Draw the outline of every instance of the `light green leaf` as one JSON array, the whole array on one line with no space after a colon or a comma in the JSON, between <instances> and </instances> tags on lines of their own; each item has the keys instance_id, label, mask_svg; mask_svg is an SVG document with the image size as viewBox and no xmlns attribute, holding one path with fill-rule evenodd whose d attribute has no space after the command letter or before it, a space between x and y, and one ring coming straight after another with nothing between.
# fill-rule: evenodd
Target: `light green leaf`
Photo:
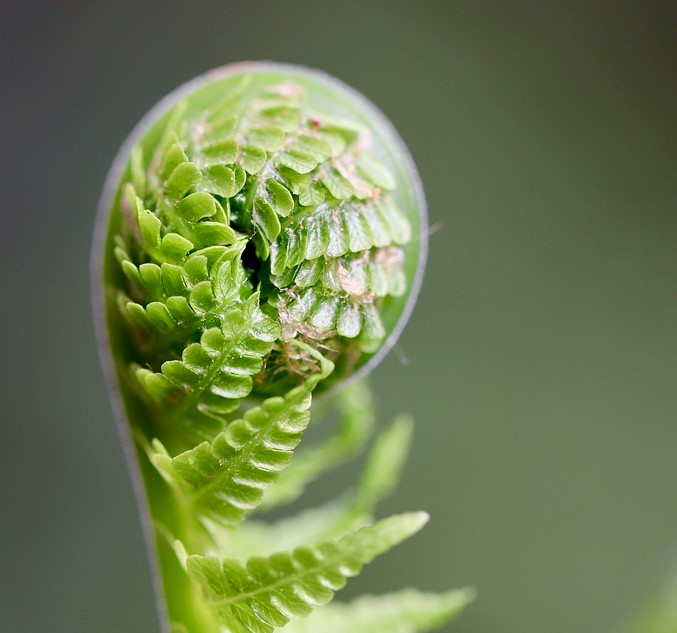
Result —
<instances>
[{"instance_id":1,"label":"light green leaf","mask_svg":"<svg viewBox=\"0 0 677 633\"><path fill-rule=\"evenodd\" d=\"M324 133L333 134L341 137L348 145L352 145L363 135L368 134L363 126L357 122L340 117L323 114L317 117L320 122L320 130Z\"/></svg>"},{"instance_id":2,"label":"light green leaf","mask_svg":"<svg viewBox=\"0 0 677 633\"><path fill-rule=\"evenodd\" d=\"M146 185L146 175L144 167L144 163L143 150L140 146L136 146L132 152L130 163L130 169L133 186L138 195L142 197L145 195Z\"/></svg>"},{"instance_id":3,"label":"light green leaf","mask_svg":"<svg viewBox=\"0 0 677 633\"><path fill-rule=\"evenodd\" d=\"M274 152L278 150L284 141L285 136L285 132L281 129L274 127L262 127L251 129L247 135L247 139L250 144L260 147L268 152Z\"/></svg>"},{"instance_id":4,"label":"light green leaf","mask_svg":"<svg viewBox=\"0 0 677 633\"><path fill-rule=\"evenodd\" d=\"M174 142L175 142L178 134L183 131L185 125L183 119L188 106L187 100L183 99L176 104L170 114L168 121L158 145L157 150L160 154Z\"/></svg>"},{"instance_id":5,"label":"light green leaf","mask_svg":"<svg viewBox=\"0 0 677 633\"><path fill-rule=\"evenodd\" d=\"M276 213L282 217L286 217L291 213L294 208L294 202L291 194L285 186L278 182L270 178L265 181L265 190L269 201Z\"/></svg>"},{"instance_id":6,"label":"light green leaf","mask_svg":"<svg viewBox=\"0 0 677 633\"><path fill-rule=\"evenodd\" d=\"M337 330L338 334L347 338L354 338L358 336L362 328L362 318L359 306L350 301L345 301L341 307L337 319Z\"/></svg>"},{"instance_id":7,"label":"light green leaf","mask_svg":"<svg viewBox=\"0 0 677 633\"><path fill-rule=\"evenodd\" d=\"M410 447L413 430L413 420L408 416L402 415L395 419L393 423L379 434L371 451L354 503L355 511L371 513L376 503L391 493L397 484Z\"/></svg>"},{"instance_id":8,"label":"light green leaf","mask_svg":"<svg viewBox=\"0 0 677 633\"><path fill-rule=\"evenodd\" d=\"M199 222L192 227L192 232L196 247L200 248L212 245L231 245L237 238L236 232L228 225L218 222Z\"/></svg>"},{"instance_id":9,"label":"light green leaf","mask_svg":"<svg viewBox=\"0 0 677 633\"><path fill-rule=\"evenodd\" d=\"M169 261L175 263L183 261L187 254L194 248L194 244L189 240L177 233L167 233L162 239L160 245L160 249L165 258Z\"/></svg>"},{"instance_id":10,"label":"light green leaf","mask_svg":"<svg viewBox=\"0 0 677 633\"><path fill-rule=\"evenodd\" d=\"M341 200L349 198L353 195L354 189L352 185L336 168L331 167L323 170L322 175L320 180L326 187L333 197Z\"/></svg>"},{"instance_id":11,"label":"light green leaf","mask_svg":"<svg viewBox=\"0 0 677 633\"><path fill-rule=\"evenodd\" d=\"M208 193L204 192L196 192L180 200L177 206L178 209L187 221L196 222L204 218L211 217L215 215L217 211L217 207L218 203L214 197Z\"/></svg>"},{"instance_id":12,"label":"light green leaf","mask_svg":"<svg viewBox=\"0 0 677 633\"><path fill-rule=\"evenodd\" d=\"M203 174L203 178L200 184L201 190L227 198L233 197L241 190L245 183L245 176L241 170L235 169L222 165L215 165L206 169Z\"/></svg>"},{"instance_id":13,"label":"light green leaf","mask_svg":"<svg viewBox=\"0 0 677 633\"><path fill-rule=\"evenodd\" d=\"M187 560L188 574L202 587L207 604L226 626L233 624L250 633L271 633L277 627L284 626L293 618L305 617L316 607L330 602L335 592L344 586L347 578L358 575L363 566L421 529L428 519L427 513L419 512L393 516L374 525L365 527L334 542L325 542L313 547L300 547L289 553L280 553L267 557L250 558L245 565L236 560L229 559L222 561L214 557L189 556Z\"/></svg>"},{"instance_id":14,"label":"light green leaf","mask_svg":"<svg viewBox=\"0 0 677 633\"><path fill-rule=\"evenodd\" d=\"M412 589L407 589L399 592L378 596L363 596L349 603L333 603L315 611L306 619L293 622L285 629L288 633L423 633L440 627L457 617L474 598L473 589L455 590L440 594L420 592Z\"/></svg>"},{"instance_id":15,"label":"light green leaf","mask_svg":"<svg viewBox=\"0 0 677 633\"><path fill-rule=\"evenodd\" d=\"M371 450L359 484L354 492L337 502L332 502L273 523L249 522L234 533L222 533L216 528L213 532L217 551L220 555L240 558L252 555L270 553L276 549L290 549L304 543L335 539L372 521L375 505L391 492L398 480L408 451L412 428L410 419L401 417L379 434ZM282 475L282 477L292 469L297 460L304 453L300 453ZM264 500L276 491L276 486L269 489Z\"/></svg>"},{"instance_id":16,"label":"light green leaf","mask_svg":"<svg viewBox=\"0 0 677 633\"><path fill-rule=\"evenodd\" d=\"M348 204L343 206L343 217L344 225L348 239L349 251L355 253L369 249L373 244L373 237L367 224L364 219L364 215L362 212L362 205L358 204Z\"/></svg>"},{"instance_id":17,"label":"light green leaf","mask_svg":"<svg viewBox=\"0 0 677 633\"><path fill-rule=\"evenodd\" d=\"M319 163L326 161L332 154L332 150L330 146L321 139L306 135L300 135L293 140L290 147L291 150L300 154L307 155Z\"/></svg>"},{"instance_id":18,"label":"light green leaf","mask_svg":"<svg viewBox=\"0 0 677 633\"><path fill-rule=\"evenodd\" d=\"M288 463L309 421L310 394L317 383L330 373L333 366L316 353L322 368L321 372L310 377L304 384L289 391L283 398L277 397L266 399L261 406L248 410L242 419L229 424L226 430L209 442L205 442L171 459L159 442L155 443L154 463L160 472L180 490L182 499L193 515L207 517L223 525L233 526L240 522L246 514L258 505L266 488L276 480L278 474ZM260 369L260 359L251 357L255 370ZM249 368L240 363L239 368L245 375L249 373ZM196 349L196 363L201 363L201 352Z\"/></svg>"},{"instance_id":19,"label":"light green leaf","mask_svg":"<svg viewBox=\"0 0 677 633\"><path fill-rule=\"evenodd\" d=\"M178 142L175 142L167 148L163 155L161 171L160 172L160 178L167 180L175 168L184 163L188 163L189 159Z\"/></svg>"},{"instance_id":20,"label":"light green leaf","mask_svg":"<svg viewBox=\"0 0 677 633\"><path fill-rule=\"evenodd\" d=\"M240 400L251 392L253 376L261 370L263 357L269 353L273 343L279 336L279 324L260 311L258 293L254 293L242 306L225 311L220 326L204 330L199 343L190 343L183 351L181 360L170 360L162 364L160 373L143 368L136 368L137 380L153 401L166 404L163 424L191 435L199 428L209 429L223 424L223 415L236 409ZM220 299L214 292L211 282L205 281L195 285L191 291L190 302L192 309L198 314L219 303ZM233 296L231 291L222 302Z\"/></svg>"},{"instance_id":21,"label":"light green leaf","mask_svg":"<svg viewBox=\"0 0 677 633\"><path fill-rule=\"evenodd\" d=\"M306 174L314 170L318 166L318 161L308 154L292 150L291 150L278 153L275 158L276 164L284 166L300 174Z\"/></svg>"},{"instance_id":22,"label":"light green leaf","mask_svg":"<svg viewBox=\"0 0 677 633\"><path fill-rule=\"evenodd\" d=\"M240 153L240 164L245 171L250 174L257 174L262 169L266 162L267 154L265 150L259 147L249 145L241 148Z\"/></svg>"},{"instance_id":23,"label":"light green leaf","mask_svg":"<svg viewBox=\"0 0 677 633\"><path fill-rule=\"evenodd\" d=\"M202 150L201 157L202 164L206 167L217 165L231 165L236 161L237 157L238 147L237 142L233 139L228 138L209 144Z\"/></svg>"},{"instance_id":24,"label":"light green leaf","mask_svg":"<svg viewBox=\"0 0 677 633\"><path fill-rule=\"evenodd\" d=\"M373 401L370 389L365 381L358 381L345 388L337 397L337 403L339 408L340 422L336 433L317 445L301 449L295 456L291 464L280 476L275 486L267 491L261 507L267 509L283 504L290 503L299 498L308 484L315 480L323 473L353 457L362 449L370 436L374 426L375 416Z\"/></svg>"},{"instance_id":25,"label":"light green leaf","mask_svg":"<svg viewBox=\"0 0 677 633\"><path fill-rule=\"evenodd\" d=\"M272 205L267 201L263 195L258 195L254 202L252 214L252 219L254 224L265 238L269 242L273 242L278 236L281 230L281 226L279 218Z\"/></svg>"},{"instance_id":26,"label":"light green leaf","mask_svg":"<svg viewBox=\"0 0 677 633\"><path fill-rule=\"evenodd\" d=\"M305 242L306 246L304 256L305 260L311 260L324 255L327 251L329 240L329 236L327 224L320 219L311 215L306 224L306 237Z\"/></svg>"},{"instance_id":27,"label":"light green leaf","mask_svg":"<svg viewBox=\"0 0 677 633\"><path fill-rule=\"evenodd\" d=\"M312 177L310 173L306 173L302 174L283 166L279 166L278 170L285 183L293 194L298 195L306 188L312 183Z\"/></svg>"},{"instance_id":28,"label":"light green leaf","mask_svg":"<svg viewBox=\"0 0 677 633\"><path fill-rule=\"evenodd\" d=\"M207 523L213 544L207 553L222 558L246 559L253 556L268 556L277 551L288 551L306 543L319 542L342 536L348 531L353 531L369 523L369 520L356 520L348 524L346 518L352 515L352 497L345 497L338 500L332 500L317 507L301 511L294 515L271 523L251 519L234 530L212 523ZM335 529L338 525L346 529L342 533ZM275 489L277 484L267 489L267 493Z\"/></svg>"},{"instance_id":29,"label":"light green leaf","mask_svg":"<svg viewBox=\"0 0 677 633\"><path fill-rule=\"evenodd\" d=\"M285 269L298 265L304 260L312 260L323 254L335 259L351 253L360 254L375 247L384 248L393 244L406 243L411 235L411 229L408 222L392 203L383 201L361 202L350 200L341 202L338 206L324 204L292 221L280 235L274 250L275 258L272 268L273 274L281 274ZM394 284L393 289L397 288L399 284ZM301 195L306 196L304 189Z\"/></svg>"},{"instance_id":30,"label":"light green leaf","mask_svg":"<svg viewBox=\"0 0 677 633\"><path fill-rule=\"evenodd\" d=\"M240 121L238 114L231 114L238 111L241 105L240 102L234 102L232 108L223 111L221 115L212 120L209 127L213 138L218 139L223 139L228 140L237 134Z\"/></svg>"},{"instance_id":31,"label":"light green leaf","mask_svg":"<svg viewBox=\"0 0 677 633\"><path fill-rule=\"evenodd\" d=\"M325 198L325 191L323 187L316 183L313 184L303 190L299 197L299 203L303 206L315 206L322 203Z\"/></svg>"},{"instance_id":32,"label":"light green leaf","mask_svg":"<svg viewBox=\"0 0 677 633\"><path fill-rule=\"evenodd\" d=\"M357 172L369 182L377 186L387 190L393 190L396 186L396 182L394 177L388 169L374 158L364 153L357 161Z\"/></svg>"},{"instance_id":33,"label":"light green leaf","mask_svg":"<svg viewBox=\"0 0 677 633\"><path fill-rule=\"evenodd\" d=\"M317 132L319 137L325 141L331 148L333 156L338 156L344 152L346 148L346 139L338 133L322 129Z\"/></svg>"},{"instance_id":34,"label":"light green leaf","mask_svg":"<svg viewBox=\"0 0 677 633\"><path fill-rule=\"evenodd\" d=\"M174 168L165 183L165 193L168 197L176 199L180 198L199 183L202 178L202 174L195 164L188 162L183 162Z\"/></svg>"},{"instance_id":35,"label":"light green leaf","mask_svg":"<svg viewBox=\"0 0 677 633\"><path fill-rule=\"evenodd\" d=\"M377 212L383 219L383 224L388 226L392 241L396 244L407 244L411 239L411 226L406 218L390 198L386 197L375 202L375 207Z\"/></svg>"},{"instance_id":36,"label":"light green leaf","mask_svg":"<svg viewBox=\"0 0 677 633\"><path fill-rule=\"evenodd\" d=\"M251 76L244 75L237 85L228 89L222 98L218 100L212 105L204 111L203 117L214 126L216 121L231 117L239 112L242 106L243 95L251 82Z\"/></svg>"},{"instance_id":37,"label":"light green leaf","mask_svg":"<svg viewBox=\"0 0 677 633\"><path fill-rule=\"evenodd\" d=\"M286 132L292 132L298 127L301 116L301 112L297 106L284 103L281 103L262 108L260 112L266 126L274 126Z\"/></svg>"},{"instance_id":38,"label":"light green leaf","mask_svg":"<svg viewBox=\"0 0 677 633\"><path fill-rule=\"evenodd\" d=\"M369 350L376 349L385 335L385 330L378 310L373 303L363 303L361 306L363 321L363 329L361 335L361 341L364 349Z\"/></svg>"},{"instance_id":39,"label":"light green leaf","mask_svg":"<svg viewBox=\"0 0 677 633\"><path fill-rule=\"evenodd\" d=\"M136 218L141 234L144 246L148 252L156 256L159 248L161 239L160 235L162 224L160 220L149 210L138 207Z\"/></svg>"}]
</instances>

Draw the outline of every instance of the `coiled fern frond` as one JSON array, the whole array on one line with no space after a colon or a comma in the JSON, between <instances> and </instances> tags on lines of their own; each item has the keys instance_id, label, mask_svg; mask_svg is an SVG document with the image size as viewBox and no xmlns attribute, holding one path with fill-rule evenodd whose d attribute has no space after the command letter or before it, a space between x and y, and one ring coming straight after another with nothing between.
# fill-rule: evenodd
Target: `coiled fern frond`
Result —
<instances>
[{"instance_id":1,"label":"coiled fern frond","mask_svg":"<svg viewBox=\"0 0 677 633\"><path fill-rule=\"evenodd\" d=\"M193 633L268 633L324 605L365 564L423 527L426 513L407 513L374 523L374 507L396 482L412 430L404 417L378 435L358 490L342 500L274 523L244 520L253 512L294 501L314 477L361 449L373 428L369 393L358 383L338 394L341 423L334 438L296 450L310 421L311 397L370 368L394 341L415 299L423 255L421 194L407 152L384 118L358 94L315 72L266 64L237 65L198 80L152 112L123 150L103 201L94 262L100 339L145 518L146 534L154 553L164 626ZM433 596L412 591L317 612L316 631L424 631L459 611L471 596L466 592Z\"/></svg>"}]
</instances>

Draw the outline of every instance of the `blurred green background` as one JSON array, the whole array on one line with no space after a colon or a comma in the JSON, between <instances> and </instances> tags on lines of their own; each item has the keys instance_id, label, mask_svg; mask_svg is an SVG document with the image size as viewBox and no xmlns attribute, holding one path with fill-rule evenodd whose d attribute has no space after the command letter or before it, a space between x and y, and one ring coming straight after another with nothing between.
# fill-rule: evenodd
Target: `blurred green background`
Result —
<instances>
[{"instance_id":1,"label":"blurred green background","mask_svg":"<svg viewBox=\"0 0 677 633\"><path fill-rule=\"evenodd\" d=\"M359 3L178 1L99 2L3 0L0 17L0 121L3 145L1 241L2 440L0 444L0 632L5 633L148 633L157 631L151 588L134 501L96 356L88 295L89 244L98 197L109 164L128 131L158 99L182 82L214 66L241 59L271 59L314 66L334 74L363 92L387 113L409 145L424 179L433 230L427 275L420 302L398 347L372 376L384 419L406 409L418 419L414 449L399 493L384 504L383 512L425 507L434 517L425 532L368 569L350 589L383 591L411 583L430 590L472 584L480 590L479 600L448 630L460 633L617 632L674 560L677 537L677 363L675 252L677 238L676 13L675 2L411 2L375 0ZM346 467L309 491L315 501L351 482L354 468Z\"/></svg>"}]
</instances>

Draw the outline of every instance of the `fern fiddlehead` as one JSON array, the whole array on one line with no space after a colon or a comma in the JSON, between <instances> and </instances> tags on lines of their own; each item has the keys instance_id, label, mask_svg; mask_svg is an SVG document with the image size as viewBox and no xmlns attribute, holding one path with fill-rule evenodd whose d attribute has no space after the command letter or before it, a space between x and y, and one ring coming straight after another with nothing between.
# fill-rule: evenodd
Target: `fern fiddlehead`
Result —
<instances>
[{"instance_id":1,"label":"fern fiddlehead","mask_svg":"<svg viewBox=\"0 0 677 633\"><path fill-rule=\"evenodd\" d=\"M369 369L393 343L414 302L426 243L420 239L424 208L413 167L398 137L379 112L353 91L320 73L275 64L239 64L208 75L184 87L150 113L121 152L103 197L94 257L95 306L104 361L137 486L149 545L153 549L164 628L195 633L267 633L283 625L289 630L354 631L417 631L427 630L456 614L470 597L468 591L436 595L411 592L322 609L299 624L317 606L323 605L365 564L423 527L426 513L408 513L373 523L373 506L393 487L412 426L403 418L378 435L359 488L346 499L273 523L244 519L254 511L295 500L307 482L363 446L371 429L368 394L358 383L344 391L340 433L323 444L296 450L310 420L311 396Z\"/></svg>"}]
</instances>

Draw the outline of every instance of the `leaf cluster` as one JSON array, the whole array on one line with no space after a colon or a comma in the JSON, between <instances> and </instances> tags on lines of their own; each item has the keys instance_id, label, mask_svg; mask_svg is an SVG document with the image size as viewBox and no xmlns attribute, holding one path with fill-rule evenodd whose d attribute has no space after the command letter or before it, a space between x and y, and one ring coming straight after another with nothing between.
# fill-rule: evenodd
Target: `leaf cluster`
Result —
<instances>
[{"instance_id":1,"label":"leaf cluster","mask_svg":"<svg viewBox=\"0 0 677 633\"><path fill-rule=\"evenodd\" d=\"M357 487L341 499L274 522L246 519L254 512L292 503L319 475L361 451L374 428L369 390L356 384L339 396L340 421L336 435L313 445L298 448L310 421L312 394L335 370L335 362L345 368L361 354L374 351L387 335L379 313L386 300L406 294L403 247L412 239L410 225L390 194L397 184L388 169L368 151L369 133L363 126L309 110L303 89L293 83L254 86L245 79L218 102L197 112L186 101L175 106L155 147L140 145L134 150L118 202L121 227L111 246L123 280L114 290L116 304L125 324L128 355L121 363L121 373L142 406L143 423L133 430L162 487L163 505L153 505L158 538L171 546L183 580L166 588L173 630L196 633L267 633L289 624L289 631L389 631L400 633L429 630L455 615L472 596L466 592L435 595L411 591L319 610L366 564L418 531L428 519L425 513L407 513L376 521L375 505L392 490L404 462L413 425L402 417L377 435ZM186 591L195 603L193 610L176 611L171 601L184 602L171 592ZM305 625L296 621L313 613Z\"/></svg>"}]
</instances>

